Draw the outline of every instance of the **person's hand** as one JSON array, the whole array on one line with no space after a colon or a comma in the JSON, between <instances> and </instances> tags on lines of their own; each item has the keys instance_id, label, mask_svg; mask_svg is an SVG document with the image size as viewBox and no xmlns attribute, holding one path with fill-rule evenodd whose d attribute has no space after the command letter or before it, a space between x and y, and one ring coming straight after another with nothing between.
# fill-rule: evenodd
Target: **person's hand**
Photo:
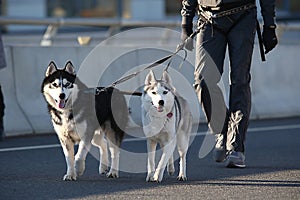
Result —
<instances>
[{"instance_id":1,"label":"person's hand","mask_svg":"<svg viewBox=\"0 0 300 200\"><path fill-rule=\"evenodd\" d=\"M190 51L192 51L194 47L193 46L193 39L191 37L187 37L186 40L182 41L182 43L178 44L176 50L176 51L183 50L181 49L185 48Z\"/></svg>"},{"instance_id":2,"label":"person's hand","mask_svg":"<svg viewBox=\"0 0 300 200\"><path fill-rule=\"evenodd\" d=\"M263 42L265 48L265 52L266 54L272 50L278 43L278 42L275 30L276 28L276 26L264 26L263 28L263 32L262 36Z\"/></svg>"},{"instance_id":3,"label":"person's hand","mask_svg":"<svg viewBox=\"0 0 300 200\"><path fill-rule=\"evenodd\" d=\"M193 39L189 37L193 32L192 26L184 25L182 25L181 38L182 44L177 46L177 48L181 48L185 47L187 50L192 51L194 47L193 46Z\"/></svg>"}]
</instances>

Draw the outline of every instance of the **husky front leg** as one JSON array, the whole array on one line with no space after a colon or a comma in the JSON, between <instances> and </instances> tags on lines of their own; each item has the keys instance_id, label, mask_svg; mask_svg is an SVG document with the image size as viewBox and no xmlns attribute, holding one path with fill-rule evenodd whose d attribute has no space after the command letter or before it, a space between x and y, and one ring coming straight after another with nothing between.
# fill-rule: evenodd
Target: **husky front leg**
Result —
<instances>
[{"instance_id":1,"label":"husky front leg","mask_svg":"<svg viewBox=\"0 0 300 200\"><path fill-rule=\"evenodd\" d=\"M155 170L155 157L157 142L152 140L148 138L147 141L148 160L147 165L147 172L148 170L146 180L147 182L154 181L153 177Z\"/></svg>"},{"instance_id":2,"label":"husky front leg","mask_svg":"<svg viewBox=\"0 0 300 200\"><path fill-rule=\"evenodd\" d=\"M82 140L81 140L79 144L78 150L75 157L75 168L77 175L81 176L84 173L85 169L85 163L86 157L90 149L91 145L91 143L90 142L86 142Z\"/></svg>"},{"instance_id":3,"label":"husky front leg","mask_svg":"<svg viewBox=\"0 0 300 200\"><path fill-rule=\"evenodd\" d=\"M185 181L187 180L186 171L186 157L187 151L181 151L180 149L179 153L180 157L179 168L180 166L179 174L177 178L177 180L181 181Z\"/></svg>"},{"instance_id":4,"label":"husky front leg","mask_svg":"<svg viewBox=\"0 0 300 200\"><path fill-rule=\"evenodd\" d=\"M163 152L160 160L154 174L153 179L153 180L157 182L161 182L163 177L164 171L169 160L174 151L176 144L176 137L174 133L174 138L171 138L171 139L168 144L167 141L163 143L161 143L162 150Z\"/></svg>"},{"instance_id":5,"label":"husky front leg","mask_svg":"<svg viewBox=\"0 0 300 200\"><path fill-rule=\"evenodd\" d=\"M111 163L110 170L107 174L106 176L109 178L118 178L119 176L119 163L120 151L120 147L122 139L122 137L124 134L125 133L119 130L117 131L111 128L111 124L110 122L106 122L104 127L105 127L104 131L106 132L106 140L107 138L111 159Z\"/></svg>"},{"instance_id":6,"label":"husky front leg","mask_svg":"<svg viewBox=\"0 0 300 200\"><path fill-rule=\"evenodd\" d=\"M108 172L109 163L108 156L108 151L107 142L105 138L104 137L104 132L103 134L100 130L96 130L98 131L95 131L95 134L91 143L99 148L100 155L99 162L99 174L104 174Z\"/></svg>"},{"instance_id":7,"label":"husky front leg","mask_svg":"<svg viewBox=\"0 0 300 200\"><path fill-rule=\"evenodd\" d=\"M119 173L119 157L120 151L119 146L114 144L114 143L109 140L108 139L109 143L109 149L111 156L111 165L110 170L107 174L107 177L110 178L118 178L119 176L118 171Z\"/></svg>"},{"instance_id":8,"label":"husky front leg","mask_svg":"<svg viewBox=\"0 0 300 200\"><path fill-rule=\"evenodd\" d=\"M187 180L186 171L186 155L188 150L189 140L189 132L187 133L180 131L178 134L177 138L177 142L178 152L180 157L179 168L179 174L176 180L183 181Z\"/></svg>"},{"instance_id":9,"label":"husky front leg","mask_svg":"<svg viewBox=\"0 0 300 200\"><path fill-rule=\"evenodd\" d=\"M83 129L82 125L79 123L78 122L76 126L77 130L77 134L79 135L80 139L78 150L75 156L75 168L77 175L81 176L84 173L85 169L85 163L86 157L91 147L91 142L94 135L95 128L93 128L93 124L91 123L87 123L85 129Z\"/></svg>"},{"instance_id":10,"label":"husky front leg","mask_svg":"<svg viewBox=\"0 0 300 200\"><path fill-rule=\"evenodd\" d=\"M174 162L173 155L174 154L172 154L168 162L167 169L169 176L173 176L175 172Z\"/></svg>"},{"instance_id":11,"label":"husky front leg","mask_svg":"<svg viewBox=\"0 0 300 200\"><path fill-rule=\"evenodd\" d=\"M66 181L72 181L76 180L77 177L76 174L74 167L74 144L71 140L67 139L66 140L60 139L60 142L64 153L67 166L67 173L64 175L63 180Z\"/></svg>"}]
</instances>

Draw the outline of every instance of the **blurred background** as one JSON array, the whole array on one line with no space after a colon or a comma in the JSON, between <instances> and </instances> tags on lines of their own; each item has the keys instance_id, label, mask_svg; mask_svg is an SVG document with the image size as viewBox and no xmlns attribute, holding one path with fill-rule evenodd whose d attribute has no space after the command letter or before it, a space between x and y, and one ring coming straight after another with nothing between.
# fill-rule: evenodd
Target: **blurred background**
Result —
<instances>
[{"instance_id":1,"label":"blurred background","mask_svg":"<svg viewBox=\"0 0 300 200\"><path fill-rule=\"evenodd\" d=\"M111 1L103 0L21 0L2 0L0 12L2 16L13 17L20 17L21 19L32 18L80 18L88 20L89 18L108 19L139 20L153 21L154 20L180 20L181 0L109 0ZM300 14L300 2L297 0L276 0L276 12L277 20L284 21L299 20ZM8 32L14 32L20 30L24 31L43 30L46 28L44 27L28 26L4 25L1 31Z\"/></svg>"},{"instance_id":2,"label":"blurred background","mask_svg":"<svg viewBox=\"0 0 300 200\"><path fill-rule=\"evenodd\" d=\"M33 0L2 0L0 22L1 30L6 53L7 67L0 71L0 78L6 106L4 121L7 136L26 134L48 133L53 131L44 100L40 92L40 87L46 67L51 60L55 60L59 66L63 66L67 60L71 60L78 69L84 60L97 45L106 39L111 38L103 47L106 52L102 55L108 60L113 59L113 55L119 55L127 50L128 46L135 47L146 47L150 45L173 51L180 41L180 20L181 0ZM298 101L300 94L298 87L300 55L300 0L276 0L277 32L279 39L279 46L267 56L267 62L261 63L257 42L254 51L252 73L252 86L253 96L252 119L276 118L300 116L300 107ZM120 40L111 36L126 30L146 27L158 27L163 29L138 29ZM136 60L125 61L118 63L126 69L141 64L136 51ZM133 117L138 121L140 105L132 105L136 113L132 113ZM193 70L180 71L191 79L189 83L193 83ZM106 82L112 82L119 78L115 73L107 76ZM153 62L161 57L154 53ZM193 63L193 53L189 53L190 62ZM228 73L228 65L224 75ZM224 82L228 82L225 75ZM258 5L258 14L261 12ZM259 21L262 22L259 14ZM229 89L225 85L225 90Z\"/></svg>"},{"instance_id":3,"label":"blurred background","mask_svg":"<svg viewBox=\"0 0 300 200\"><path fill-rule=\"evenodd\" d=\"M89 40L95 45L106 36L110 36L125 29L148 26L153 26L168 27L181 31L178 28L180 24L180 18L181 0L80 0L2 0L0 12L1 15L0 24L2 32L12 36L20 34L25 35L31 34L31 37L26 38L25 43L35 42L42 42L42 45L56 44L61 44L63 38L64 42L70 39L74 41L74 36L66 36L66 33L85 32L98 32L94 35L90 33L94 40ZM296 0L276 0L276 15L278 23L286 26L279 28L280 41L294 43L296 38L299 42L298 25L300 18L300 1ZM14 37L7 39L8 44L13 43L23 43L24 39ZM39 36L42 34L48 41L42 41L34 36ZM258 12L258 17L261 22L260 12ZM260 10L258 0L257 0L258 10ZM103 31L107 31L105 36Z\"/></svg>"},{"instance_id":4,"label":"blurred background","mask_svg":"<svg viewBox=\"0 0 300 200\"><path fill-rule=\"evenodd\" d=\"M25 0L21 1L17 0L2 0L1 14L5 16L15 16L48 17L82 17L86 18L93 17L102 18L100 17L108 18L121 17L127 19L132 19L141 17L151 19L163 19L171 17L177 17L181 8L181 0L109 0L111 1L103 0ZM299 16L300 10L300 2L297 0L276 0L277 16L292 17ZM151 11L152 15L148 16L143 15L143 11L147 11L145 10ZM155 10L150 10L153 5L157 6ZM151 12L147 12L148 15Z\"/></svg>"}]
</instances>

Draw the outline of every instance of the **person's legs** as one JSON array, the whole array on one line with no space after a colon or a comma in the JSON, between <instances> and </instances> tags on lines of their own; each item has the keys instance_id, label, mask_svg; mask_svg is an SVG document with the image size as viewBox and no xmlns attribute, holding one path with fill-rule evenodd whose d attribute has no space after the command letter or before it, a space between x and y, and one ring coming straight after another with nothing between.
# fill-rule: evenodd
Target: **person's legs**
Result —
<instances>
[{"instance_id":1,"label":"person's legs","mask_svg":"<svg viewBox=\"0 0 300 200\"><path fill-rule=\"evenodd\" d=\"M222 92L218 85L222 75L227 42L224 34L213 29L213 28L209 23L203 26L200 32L197 36L196 47L196 66L194 76L195 74L195 88L199 101L206 116L207 121L211 131L214 135L216 133L217 141L215 148L214 155L215 160L219 162L224 160L226 155L226 149L224 144L227 128L227 122L226 117L227 109Z\"/></svg>"},{"instance_id":2,"label":"person's legs","mask_svg":"<svg viewBox=\"0 0 300 200\"><path fill-rule=\"evenodd\" d=\"M0 85L0 141L4 139L4 132L3 121L5 105L4 104L4 100L1 87L1 83ZM4 52L3 44L1 32L1 27L0 30L0 70L5 67L6 67L5 53Z\"/></svg>"},{"instance_id":3,"label":"person's legs","mask_svg":"<svg viewBox=\"0 0 300 200\"><path fill-rule=\"evenodd\" d=\"M245 12L237 23L228 34L228 45L230 60L230 92L229 107L230 117L227 134L227 142L226 147L229 152L239 152L228 156L228 162L227 167L244 167L244 163L245 158L243 154L245 150L244 143L249 121L251 107L250 72L251 61L253 52L254 40L256 28L256 9L253 9ZM239 162L237 162L236 157L240 157ZM236 166L235 163L240 163Z\"/></svg>"},{"instance_id":4,"label":"person's legs","mask_svg":"<svg viewBox=\"0 0 300 200\"><path fill-rule=\"evenodd\" d=\"M3 123L4 111L5 107L4 100L2 92L1 85L0 86L0 141L4 139L4 127Z\"/></svg>"}]
</instances>

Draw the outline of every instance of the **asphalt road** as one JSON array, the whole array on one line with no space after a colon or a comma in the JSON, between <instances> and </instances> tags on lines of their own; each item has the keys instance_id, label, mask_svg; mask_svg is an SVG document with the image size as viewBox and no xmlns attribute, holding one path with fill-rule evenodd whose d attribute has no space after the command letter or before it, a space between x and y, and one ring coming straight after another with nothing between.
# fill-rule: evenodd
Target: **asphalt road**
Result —
<instances>
[{"instance_id":1,"label":"asphalt road","mask_svg":"<svg viewBox=\"0 0 300 200\"><path fill-rule=\"evenodd\" d=\"M62 180L66 167L64 157L55 134L9 138L0 143L0 199L4 200L15 199L44 199L152 199L243 199L300 199L300 118L251 121L246 145L246 161L247 167L243 169L231 169L225 168L223 163L214 163L211 153L200 159L198 155L200 147L205 136L206 125L201 125L196 136L192 138L192 142L188 153L187 164L187 172L188 180L184 182L177 181L176 176L172 177L165 175L162 183L151 183L145 182L146 172L146 158L140 158L146 155L146 141L141 138L127 138L122 145L120 166L121 170L119 179L109 179L102 175L98 175L98 161L95 156L97 151L93 148L86 161L86 170L84 175L72 182L66 182ZM178 172L178 159L175 163L177 175ZM138 133L139 129L129 130Z\"/></svg>"}]
</instances>

